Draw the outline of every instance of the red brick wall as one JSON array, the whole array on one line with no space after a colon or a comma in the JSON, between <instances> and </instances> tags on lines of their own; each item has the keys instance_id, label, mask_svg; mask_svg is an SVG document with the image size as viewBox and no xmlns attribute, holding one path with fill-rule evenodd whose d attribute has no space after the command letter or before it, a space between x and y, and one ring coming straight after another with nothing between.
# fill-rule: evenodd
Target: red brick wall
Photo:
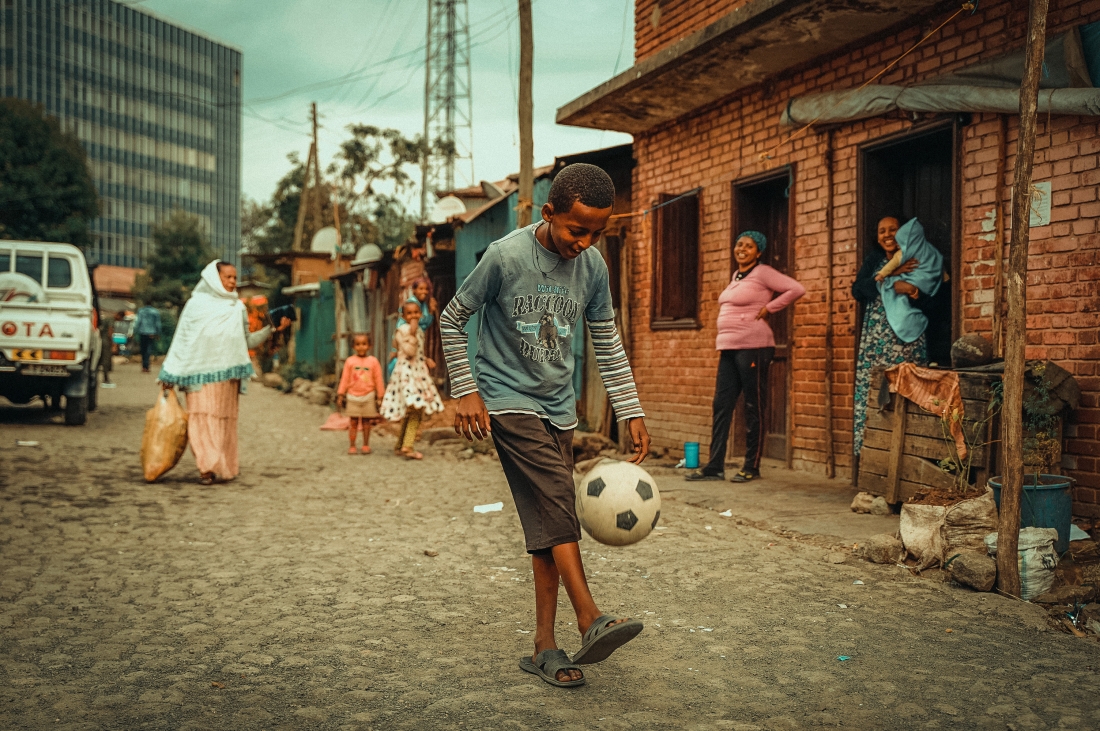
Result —
<instances>
[{"instance_id":1,"label":"red brick wall","mask_svg":"<svg viewBox=\"0 0 1100 731\"><path fill-rule=\"evenodd\" d=\"M792 459L796 468L823 473L825 461L824 352L826 271L824 137L812 131L774 150L771 160L760 159L790 133L777 122L788 98L812 92L850 88L860 85L920 38L915 26L776 82L767 97L760 87L635 138L634 207L649 206L660 192L678 193L701 185L702 330L653 331L649 328L651 265L651 216L634 223L631 241L635 292L632 310L633 360L655 445L677 449L686 439L708 443L716 357L714 346L717 297L730 278L731 182L792 163L797 168L792 192L794 273L809 293L794 307ZM1028 358L1052 358L1074 373L1083 390L1082 404L1066 430L1066 469L1077 481L1077 512L1100 515L1100 344L1096 341L1100 319L1100 246L1098 185L1100 181L1100 124L1091 117L1043 117L1039 122L1034 181L1052 181L1052 225L1031 229ZM844 125L834 131L834 322L833 433L838 474L851 474L851 431L857 309L849 290L860 263L857 245L858 145L910 128L913 123L899 115ZM960 134L961 332L991 332L993 298L993 244L983 225L997 195L996 164L999 125L996 115L976 115ZM1026 4L1001 2L952 23L879 81L883 83L907 83L961 67L1023 45ZM1051 35L1072 25L1100 20L1100 1L1054 0L1049 20ZM1008 118L1006 176L999 189L1008 211L1017 119ZM642 37L653 2L639 1L639 51L658 40ZM709 23L733 3L717 3Z\"/></svg>"},{"instance_id":2,"label":"red brick wall","mask_svg":"<svg viewBox=\"0 0 1100 731\"><path fill-rule=\"evenodd\" d=\"M745 4L750 0L635 0L635 58L636 62L654 54L666 46L701 29L740 6ZM655 26L654 19L658 21Z\"/></svg>"}]
</instances>

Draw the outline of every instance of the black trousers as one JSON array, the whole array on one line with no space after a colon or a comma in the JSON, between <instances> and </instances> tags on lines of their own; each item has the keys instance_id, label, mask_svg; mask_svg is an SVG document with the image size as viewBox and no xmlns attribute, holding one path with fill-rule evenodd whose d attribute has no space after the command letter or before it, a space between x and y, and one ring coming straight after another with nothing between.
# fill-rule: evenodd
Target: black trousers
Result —
<instances>
[{"instance_id":1,"label":"black trousers","mask_svg":"<svg viewBox=\"0 0 1100 731\"><path fill-rule=\"evenodd\" d=\"M766 402L768 371L775 352L774 346L763 348L721 351L713 407L713 422L708 463L702 468L705 474L716 474L724 471L724 461L730 428L738 398L743 393L745 398L746 434L746 455L742 469L749 472L758 472L763 449L764 426L762 415Z\"/></svg>"},{"instance_id":2,"label":"black trousers","mask_svg":"<svg viewBox=\"0 0 1100 731\"><path fill-rule=\"evenodd\" d=\"M150 367L150 362L151 358L157 338L153 335L139 335L142 366L143 370L148 370Z\"/></svg>"}]
</instances>

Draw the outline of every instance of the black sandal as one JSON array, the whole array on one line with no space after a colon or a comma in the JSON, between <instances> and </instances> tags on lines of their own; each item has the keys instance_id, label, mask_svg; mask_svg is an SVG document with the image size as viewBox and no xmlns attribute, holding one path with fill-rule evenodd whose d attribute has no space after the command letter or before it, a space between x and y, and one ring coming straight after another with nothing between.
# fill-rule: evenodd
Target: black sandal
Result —
<instances>
[{"instance_id":1,"label":"black sandal","mask_svg":"<svg viewBox=\"0 0 1100 731\"><path fill-rule=\"evenodd\" d=\"M731 482L740 483L745 483L759 478L760 477L759 473L747 472L745 470L741 470L731 478Z\"/></svg>"},{"instance_id":2,"label":"black sandal","mask_svg":"<svg viewBox=\"0 0 1100 731\"><path fill-rule=\"evenodd\" d=\"M642 630L644 626L640 620L628 619L613 624L618 618L608 615L601 615L589 628L584 634L582 640L582 647L573 655L573 662L577 664L590 664L600 662L604 660L620 647L638 635Z\"/></svg>"},{"instance_id":3,"label":"black sandal","mask_svg":"<svg viewBox=\"0 0 1100 731\"><path fill-rule=\"evenodd\" d=\"M586 681L580 667L570 661L566 653L559 649L548 649L539 653L533 662L530 656L525 656L520 659L519 667L526 672L537 675L545 682L556 687L576 687L584 685ZM582 672L582 678L575 680L561 681L557 679L557 673L563 670L577 670Z\"/></svg>"}]
</instances>

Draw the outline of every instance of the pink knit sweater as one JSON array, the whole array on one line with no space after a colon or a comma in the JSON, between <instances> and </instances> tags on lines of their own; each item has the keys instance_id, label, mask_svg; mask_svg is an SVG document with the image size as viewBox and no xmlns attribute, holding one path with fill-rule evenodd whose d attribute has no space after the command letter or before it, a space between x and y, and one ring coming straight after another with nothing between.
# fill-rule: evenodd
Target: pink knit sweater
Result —
<instances>
[{"instance_id":1,"label":"pink knit sweater","mask_svg":"<svg viewBox=\"0 0 1100 731\"><path fill-rule=\"evenodd\" d=\"M720 309L717 321L718 330L716 350L736 350L775 346L774 334L766 321L755 319L763 307L773 314L783 309L804 295L806 290L799 282L764 264L759 264L742 280L733 280L719 297Z\"/></svg>"}]
</instances>

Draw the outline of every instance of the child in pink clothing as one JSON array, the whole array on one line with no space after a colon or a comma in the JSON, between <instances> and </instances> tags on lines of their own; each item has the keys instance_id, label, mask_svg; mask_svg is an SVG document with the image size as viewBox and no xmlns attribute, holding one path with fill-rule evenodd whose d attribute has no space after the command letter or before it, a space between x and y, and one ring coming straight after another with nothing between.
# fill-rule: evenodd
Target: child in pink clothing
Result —
<instances>
[{"instance_id":1,"label":"child in pink clothing","mask_svg":"<svg viewBox=\"0 0 1100 731\"><path fill-rule=\"evenodd\" d=\"M372 425L379 420L378 399L385 390L381 365L375 357L368 355L370 347L370 337L365 334L356 334L353 339L353 348L356 354L346 359L338 387L337 404L342 407L349 420L348 432L350 441L349 454L356 454L357 432L361 430L363 434L362 454L370 454L369 438Z\"/></svg>"}]
</instances>

